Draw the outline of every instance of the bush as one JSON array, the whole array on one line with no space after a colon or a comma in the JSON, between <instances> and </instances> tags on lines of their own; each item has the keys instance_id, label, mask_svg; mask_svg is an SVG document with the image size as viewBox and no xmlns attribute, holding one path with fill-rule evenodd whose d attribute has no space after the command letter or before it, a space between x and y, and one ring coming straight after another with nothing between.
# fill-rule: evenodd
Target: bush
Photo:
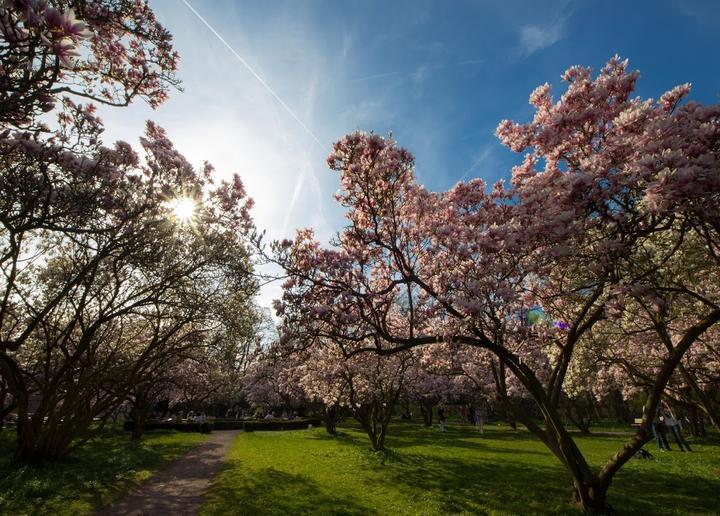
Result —
<instances>
[{"instance_id":1,"label":"bush","mask_svg":"<svg viewBox=\"0 0 720 516\"><path fill-rule=\"evenodd\" d=\"M156 430L175 430L183 432L189 432L210 433L213 429L212 423L176 422L170 422L149 420L145 424L144 429L145 431ZM125 431L133 431L134 421L130 420L125 420L123 427Z\"/></svg>"},{"instance_id":2,"label":"bush","mask_svg":"<svg viewBox=\"0 0 720 516\"><path fill-rule=\"evenodd\" d=\"M318 426L322 425L322 418L304 418L302 419L287 420L277 419L270 420L238 419L217 419L210 422L201 423L185 422L171 422L152 420L146 422L144 430L175 430L185 432L197 432L208 433L214 430L242 430L246 431L265 430L275 431L278 430L290 430L303 429L308 427L308 425ZM134 423L132 420L125 420L123 428L127 431L132 431Z\"/></svg>"}]
</instances>

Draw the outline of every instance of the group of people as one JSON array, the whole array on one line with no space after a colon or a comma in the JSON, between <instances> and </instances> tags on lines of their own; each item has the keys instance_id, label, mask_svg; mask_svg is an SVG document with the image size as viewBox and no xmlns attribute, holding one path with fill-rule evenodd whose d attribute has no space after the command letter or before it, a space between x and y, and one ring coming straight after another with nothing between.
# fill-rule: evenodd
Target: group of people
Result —
<instances>
[{"instance_id":1,"label":"group of people","mask_svg":"<svg viewBox=\"0 0 720 516\"><path fill-rule=\"evenodd\" d=\"M263 416L261 411L257 411L255 415L255 419L270 420L280 419L284 420L291 421L297 418L298 414L296 410L291 411L285 410L279 416L272 410L270 410Z\"/></svg>"},{"instance_id":2,"label":"group of people","mask_svg":"<svg viewBox=\"0 0 720 516\"><path fill-rule=\"evenodd\" d=\"M657 410L654 416L652 427L653 434L661 451L671 451L667 438L667 432L670 431L681 451L692 451L682 435L682 428L680 422L676 417L667 403L663 403Z\"/></svg>"},{"instance_id":3,"label":"group of people","mask_svg":"<svg viewBox=\"0 0 720 516\"><path fill-rule=\"evenodd\" d=\"M484 408L471 406L469 407L461 406L459 410L459 414L462 419L466 419L477 427L479 433L484 433L484 423L487 418L487 412ZM441 432L445 432L445 423L446 419L444 407L440 405L437 412L438 413L439 429Z\"/></svg>"}]
</instances>

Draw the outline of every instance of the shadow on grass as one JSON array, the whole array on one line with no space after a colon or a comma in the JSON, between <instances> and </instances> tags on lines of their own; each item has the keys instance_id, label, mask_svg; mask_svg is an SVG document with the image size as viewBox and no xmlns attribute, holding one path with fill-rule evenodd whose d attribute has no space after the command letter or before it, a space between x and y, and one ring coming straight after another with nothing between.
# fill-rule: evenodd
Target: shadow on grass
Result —
<instances>
[{"instance_id":1,"label":"shadow on grass","mask_svg":"<svg viewBox=\"0 0 720 516\"><path fill-rule=\"evenodd\" d=\"M203 514L248 514L259 515L276 514L280 515L307 514L365 515L371 512L352 497L339 495L330 495L316 482L303 475L289 473L272 468L248 471L240 461L231 461L226 464L226 469L214 486L203 509Z\"/></svg>"},{"instance_id":2,"label":"shadow on grass","mask_svg":"<svg viewBox=\"0 0 720 516\"><path fill-rule=\"evenodd\" d=\"M147 440L132 443L127 432L117 431L108 431L88 442L65 459L30 465L13 459L15 431L4 430L0 436L0 514L20 514L35 513L88 514L96 507L110 502L115 497L133 487L143 478L143 471L160 467L169 460L194 448L197 444L186 436L168 432L154 432L146 434Z\"/></svg>"},{"instance_id":3,"label":"shadow on grass","mask_svg":"<svg viewBox=\"0 0 720 516\"><path fill-rule=\"evenodd\" d=\"M360 467L412 500L422 494L435 502L439 513L481 513L497 511L513 513L578 513L570 504L572 485L570 476L550 452L529 450L525 446L538 442L534 436L525 432L493 430L480 437L462 428L440 434L437 430L401 425L391 428L387 444L389 449L380 455L380 460L366 460ZM616 475L608 496L609 503L621 514L717 514L720 507L720 483L717 462L712 458L704 471L699 471L706 458L700 453L681 456L688 466L685 470L682 462L668 463L657 461L631 461ZM337 436L314 434L313 439L328 440L335 439L344 445L355 448L359 456L370 456L367 438L355 429L340 432ZM600 443L610 439L582 436L591 443ZM512 448L510 441L518 442L518 448ZM503 453L502 459L489 454Z\"/></svg>"},{"instance_id":4,"label":"shadow on grass","mask_svg":"<svg viewBox=\"0 0 720 516\"><path fill-rule=\"evenodd\" d=\"M401 424L388 428L388 434L386 445L389 449L396 450L413 447L436 446L441 445L447 448L455 448L480 452L484 450L496 453L506 453L515 455L519 452L517 448L497 446L494 442L491 446L482 441L482 437L495 441L532 441L539 442L536 437L528 433L512 431L492 431L482 435L471 433L465 428L447 428L445 432L440 432L436 429L412 427L408 424ZM313 438L323 440L337 440L351 445L369 448L369 440L358 426L355 432L350 433L340 430L335 436L325 433L313 433ZM549 456L551 452L544 450L521 450L525 454L543 456Z\"/></svg>"}]
</instances>

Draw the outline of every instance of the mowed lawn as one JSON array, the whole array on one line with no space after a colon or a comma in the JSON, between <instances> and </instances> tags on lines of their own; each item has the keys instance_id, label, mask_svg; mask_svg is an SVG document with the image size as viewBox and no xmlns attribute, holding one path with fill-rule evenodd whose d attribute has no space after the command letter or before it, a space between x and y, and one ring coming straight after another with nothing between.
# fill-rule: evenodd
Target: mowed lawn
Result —
<instances>
[{"instance_id":1,"label":"mowed lawn","mask_svg":"<svg viewBox=\"0 0 720 516\"><path fill-rule=\"evenodd\" d=\"M107 430L62 461L38 465L26 465L17 463L12 457L15 434L14 430L7 429L0 432L0 515L58 514L70 516L92 514L94 510L110 503L117 497L138 485L171 460L186 453L206 440L207 434L158 431L147 432L141 442L130 442L130 433L115 429Z\"/></svg>"},{"instance_id":2,"label":"mowed lawn","mask_svg":"<svg viewBox=\"0 0 720 516\"><path fill-rule=\"evenodd\" d=\"M568 503L571 496L570 477L541 443L525 431L513 431L505 426L489 425L481 437L470 425L450 424L445 434L413 423L392 422L385 453L370 452L367 436L356 426L344 426L337 437L330 436L321 428L294 431L241 433L233 445L225 469L214 483L203 511L207 515L236 514L480 514L578 513ZM652 442L645 447L655 455L655 460L632 460L617 476L611 489L610 502L620 514L717 514L720 509L720 442L714 437L701 442L690 440L693 453L672 452L660 454ZM624 440L620 437L578 437L579 444L593 464L599 464L615 452Z\"/></svg>"}]
</instances>

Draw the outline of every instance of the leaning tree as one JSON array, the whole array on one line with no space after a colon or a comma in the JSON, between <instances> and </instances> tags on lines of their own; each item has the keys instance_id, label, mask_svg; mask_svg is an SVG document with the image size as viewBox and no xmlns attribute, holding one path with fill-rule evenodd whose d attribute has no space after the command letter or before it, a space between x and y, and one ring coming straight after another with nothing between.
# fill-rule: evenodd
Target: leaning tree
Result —
<instances>
[{"instance_id":1,"label":"leaning tree","mask_svg":"<svg viewBox=\"0 0 720 516\"><path fill-rule=\"evenodd\" d=\"M510 189L499 183L488 191L481 180L460 183L448 192L432 193L415 183L412 156L392 141L361 133L352 133L336 143L328 160L331 168L341 173L341 190L336 199L347 209L348 224L331 250L321 247L310 230L299 231L294 242L277 243L278 259L290 275L278 309L289 332L314 334L340 342L347 356L370 352L388 356L417 346L445 342L480 348L492 353L536 403L542 421L518 410L515 416L547 446L572 475L576 500L587 510L606 510L606 495L615 474L649 438L650 419L669 380L684 355L720 318L715 287L698 286L691 278L675 277L664 267L685 254L698 252L697 261L706 278L717 278L720 125L720 107L681 102L689 87L681 86L654 100L631 99L638 73L627 71L627 63L614 57L594 79L589 69L574 66L562 76L569 86L560 100L553 103L548 84L540 87L529 98L537 113L529 124L500 123L497 133L503 142L516 152L527 152L522 164L514 169ZM653 331L665 341L664 362L653 375L643 422L627 443L599 469L592 468L563 424L560 410L566 378L596 324L637 303L645 312L656 307ZM697 309L669 332L663 304L694 302ZM557 324L538 326L523 325L523 313L538 306ZM627 331L627 348L644 345ZM688 235L695 235L703 244L688 246ZM404 322L396 322L397 306L403 306Z\"/></svg>"}]
</instances>

